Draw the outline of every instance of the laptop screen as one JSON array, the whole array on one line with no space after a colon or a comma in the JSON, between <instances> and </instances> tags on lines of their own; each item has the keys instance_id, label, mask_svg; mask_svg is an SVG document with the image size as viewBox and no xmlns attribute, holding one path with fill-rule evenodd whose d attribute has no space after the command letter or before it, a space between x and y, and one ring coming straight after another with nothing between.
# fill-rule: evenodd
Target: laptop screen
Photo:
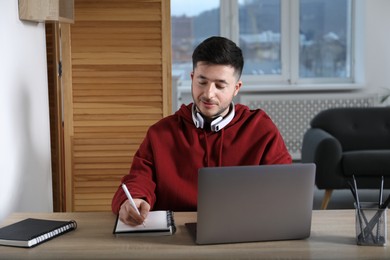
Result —
<instances>
[{"instance_id":1,"label":"laptop screen","mask_svg":"<svg viewBox=\"0 0 390 260\"><path fill-rule=\"evenodd\" d=\"M312 209L313 205L315 170L315 164L287 164L281 165L234 166L230 167L209 167L199 169L198 182L198 209L196 233L196 242L200 244L227 243L239 242L302 239L310 236Z\"/></svg>"}]
</instances>

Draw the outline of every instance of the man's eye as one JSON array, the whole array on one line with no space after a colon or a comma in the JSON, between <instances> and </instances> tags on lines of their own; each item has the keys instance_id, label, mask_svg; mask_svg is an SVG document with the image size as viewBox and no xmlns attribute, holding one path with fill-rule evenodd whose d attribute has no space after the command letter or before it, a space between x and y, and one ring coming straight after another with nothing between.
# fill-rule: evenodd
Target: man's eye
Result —
<instances>
[{"instance_id":1,"label":"man's eye","mask_svg":"<svg viewBox=\"0 0 390 260\"><path fill-rule=\"evenodd\" d=\"M198 83L201 85L206 85L208 83L204 81L202 81Z\"/></svg>"}]
</instances>

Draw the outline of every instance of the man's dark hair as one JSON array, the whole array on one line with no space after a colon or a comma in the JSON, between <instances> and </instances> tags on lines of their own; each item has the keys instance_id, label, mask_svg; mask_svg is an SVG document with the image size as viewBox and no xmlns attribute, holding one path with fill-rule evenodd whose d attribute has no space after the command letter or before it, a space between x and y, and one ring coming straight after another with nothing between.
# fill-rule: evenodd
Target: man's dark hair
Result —
<instances>
[{"instance_id":1,"label":"man's dark hair","mask_svg":"<svg viewBox=\"0 0 390 260\"><path fill-rule=\"evenodd\" d=\"M195 49L192 56L193 68L195 68L198 62L204 62L208 64L225 65L229 65L233 67L239 79L241 76L244 64L244 61L241 49L232 41L226 38L217 36L212 37L208 38L198 45Z\"/></svg>"}]
</instances>

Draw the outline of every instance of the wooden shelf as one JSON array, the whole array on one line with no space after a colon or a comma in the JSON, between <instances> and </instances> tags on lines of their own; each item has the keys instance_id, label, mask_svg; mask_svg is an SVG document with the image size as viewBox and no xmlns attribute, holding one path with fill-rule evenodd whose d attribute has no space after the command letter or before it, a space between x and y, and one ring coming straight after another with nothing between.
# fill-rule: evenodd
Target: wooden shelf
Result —
<instances>
[{"instance_id":1,"label":"wooden shelf","mask_svg":"<svg viewBox=\"0 0 390 260\"><path fill-rule=\"evenodd\" d=\"M55 21L67 23L74 23L74 0L19 0L19 19L23 20L39 22Z\"/></svg>"}]
</instances>

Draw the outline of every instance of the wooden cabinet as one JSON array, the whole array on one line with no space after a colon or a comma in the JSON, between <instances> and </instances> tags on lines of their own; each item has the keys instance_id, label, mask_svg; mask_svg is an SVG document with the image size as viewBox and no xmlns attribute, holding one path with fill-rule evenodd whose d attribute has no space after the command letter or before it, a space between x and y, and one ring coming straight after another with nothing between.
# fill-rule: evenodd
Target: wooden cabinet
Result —
<instances>
[{"instance_id":1,"label":"wooden cabinet","mask_svg":"<svg viewBox=\"0 0 390 260\"><path fill-rule=\"evenodd\" d=\"M102 0L98 1L84 0L75 0L75 24L62 24L61 29L63 110L64 170L66 211L110 211L112 197L120 183L121 177L128 173L133 156L144 137L149 126L171 113L171 55L170 32L170 2L165 0L124 0L120 1Z\"/></svg>"},{"instance_id":2,"label":"wooden cabinet","mask_svg":"<svg viewBox=\"0 0 390 260\"><path fill-rule=\"evenodd\" d=\"M37 22L56 21L60 22L73 23L74 19L74 0L19 0L19 18L22 20L33 21Z\"/></svg>"}]
</instances>

